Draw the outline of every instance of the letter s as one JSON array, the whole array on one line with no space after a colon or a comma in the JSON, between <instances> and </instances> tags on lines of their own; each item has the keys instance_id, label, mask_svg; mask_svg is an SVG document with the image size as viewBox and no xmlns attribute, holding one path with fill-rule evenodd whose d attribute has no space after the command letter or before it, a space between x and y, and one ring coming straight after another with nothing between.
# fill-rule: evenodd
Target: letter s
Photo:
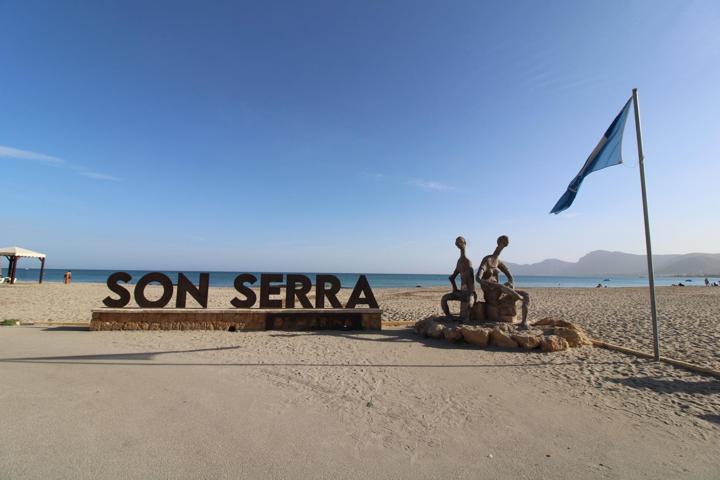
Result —
<instances>
[{"instance_id":1,"label":"letter s","mask_svg":"<svg viewBox=\"0 0 720 480\"><path fill-rule=\"evenodd\" d=\"M130 292L117 283L121 281L127 283L133 278L127 272L117 272L110 275L107 280L107 287L113 292L119 295L119 299L114 299L108 296L102 301L108 308L123 308L128 304L131 298Z\"/></svg>"},{"instance_id":2,"label":"letter s","mask_svg":"<svg viewBox=\"0 0 720 480\"><path fill-rule=\"evenodd\" d=\"M237 308L250 308L256 303L256 294L251 288L245 285L245 283L253 284L258 280L254 275L245 273L237 276L234 281L234 286L237 291L247 298L244 300L240 300L237 296L230 301L232 305Z\"/></svg>"}]
</instances>

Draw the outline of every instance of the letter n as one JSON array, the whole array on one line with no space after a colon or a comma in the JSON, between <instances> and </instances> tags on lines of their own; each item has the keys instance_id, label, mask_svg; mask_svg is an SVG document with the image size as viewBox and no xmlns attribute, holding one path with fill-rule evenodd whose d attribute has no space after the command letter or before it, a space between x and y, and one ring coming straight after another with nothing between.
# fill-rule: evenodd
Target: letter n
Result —
<instances>
[{"instance_id":1,"label":"letter n","mask_svg":"<svg viewBox=\"0 0 720 480\"><path fill-rule=\"evenodd\" d=\"M176 302L176 308L186 308L186 299L188 292L203 308L207 308L209 283L209 273L200 273L199 280L200 285L199 288L192 283L183 273L179 273L178 280Z\"/></svg>"}]
</instances>

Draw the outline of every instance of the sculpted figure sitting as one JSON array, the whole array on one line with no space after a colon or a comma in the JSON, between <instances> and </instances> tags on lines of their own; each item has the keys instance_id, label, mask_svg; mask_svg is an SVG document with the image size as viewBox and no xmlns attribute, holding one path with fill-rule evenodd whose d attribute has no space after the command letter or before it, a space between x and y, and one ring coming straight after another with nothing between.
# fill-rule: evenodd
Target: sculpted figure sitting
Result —
<instances>
[{"instance_id":1,"label":"sculpted figure sitting","mask_svg":"<svg viewBox=\"0 0 720 480\"><path fill-rule=\"evenodd\" d=\"M460 257L457 262L456 267L449 279L453 289L450 293L444 295L441 300L441 306L443 311L446 316L450 316L450 312L448 304L450 300L460 301L460 315L461 321L468 321L470 318L470 312L477 299L477 295L475 291L475 283L473 275L473 267L470 260L465 256L466 242L462 235L456 238L455 244L460 251ZM456 278L459 274L461 281L459 290L456 283Z\"/></svg>"},{"instance_id":2,"label":"sculpted figure sitting","mask_svg":"<svg viewBox=\"0 0 720 480\"><path fill-rule=\"evenodd\" d=\"M494 321L508 321L507 316L512 320L515 315L515 302L522 301L522 328L528 329L528 322L527 318L530 299L527 292L514 289L514 280L509 270L499 257L503 249L509 245L509 238L503 234L497 240L497 246L494 253L483 258L477 272L476 279L480 285L484 295L485 305L485 314L488 319ZM508 281L504 284L499 284L499 271L507 277Z\"/></svg>"}]
</instances>

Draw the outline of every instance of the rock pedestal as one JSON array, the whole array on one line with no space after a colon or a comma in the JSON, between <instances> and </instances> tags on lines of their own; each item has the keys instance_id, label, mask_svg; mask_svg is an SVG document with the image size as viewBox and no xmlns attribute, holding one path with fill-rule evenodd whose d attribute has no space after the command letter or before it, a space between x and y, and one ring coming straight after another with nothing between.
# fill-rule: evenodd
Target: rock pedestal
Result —
<instances>
[{"instance_id":1,"label":"rock pedestal","mask_svg":"<svg viewBox=\"0 0 720 480\"><path fill-rule=\"evenodd\" d=\"M514 324L507 322L485 322L469 324L460 324L452 317L430 317L415 323L414 327L417 334L425 338L445 339L451 342L458 342L462 341L485 348L489 345L507 349L540 350L545 353L592 345L592 341L582 328L575 324L557 319L547 318L531 323L530 330L521 330Z\"/></svg>"},{"instance_id":2,"label":"rock pedestal","mask_svg":"<svg viewBox=\"0 0 720 480\"><path fill-rule=\"evenodd\" d=\"M518 314L517 301L509 298L502 300L496 304L490 304L483 302L476 302L472 309L470 317L472 321L477 322L515 323L519 323Z\"/></svg>"}]
</instances>

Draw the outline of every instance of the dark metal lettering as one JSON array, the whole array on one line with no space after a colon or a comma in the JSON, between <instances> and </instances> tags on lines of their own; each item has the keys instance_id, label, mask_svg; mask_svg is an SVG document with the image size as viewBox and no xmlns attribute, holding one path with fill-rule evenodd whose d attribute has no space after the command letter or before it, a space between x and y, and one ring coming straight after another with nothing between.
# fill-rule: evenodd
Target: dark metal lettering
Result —
<instances>
[{"instance_id":1,"label":"dark metal lettering","mask_svg":"<svg viewBox=\"0 0 720 480\"><path fill-rule=\"evenodd\" d=\"M244 301L236 297L231 300L232 305L237 308L250 308L256 303L256 294L251 288L245 285L247 283L253 284L258 280L254 275L245 273L237 276L234 281L234 288L245 297Z\"/></svg>"},{"instance_id":2,"label":"dark metal lettering","mask_svg":"<svg viewBox=\"0 0 720 480\"><path fill-rule=\"evenodd\" d=\"M324 275L316 275L316 308L324 308L326 297L330 302L332 308L342 308L342 305L337 298L337 294L341 287L341 282L336 276L324 274ZM330 283L330 288L326 288L326 283Z\"/></svg>"},{"instance_id":3,"label":"dark metal lettering","mask_svg":"<svg viewBox=\"0 0 720 480\"><path fill-rule=\"evenodd\" d=\"M173 294L173 285L171 279L162 273L160 272L152 272L143 276L138 282L135 287L134 296L136 302L140 308L163 308L168 304ZM158 300L152 301L148 300L145 294L145 290L148 285L154 282L160 283L163 289L163 294Z\"/></svg>"},{"instance_id":4,"label":"dark metal lettering","mask_svg":"<svg viewBox=\"0 0 720 480\"><path fill-rule=\"evenodd\" d=\"M119 298L115 299L108 296L103 300L104 305L110 308L123 308L130 302L131 298L130 292L122 286L117 283L120 282L128 283L132 278L127 272L115 272L108 277L107 282L108 288L114 293L118 294Z\"/></svg>"},{"instance_id":5,"label":"dark metal lettering","mask_svg":"<svg viewBox=\"0 0 720 480\"><path fill-rule=\"evenodd\" d=\"M260 299L260 308L282 308L282 300L278 299L270 299L270 295L276 295L280 294L281 287L278 285L271 285L271 283L283 282L283 274L261 274Z\"/></svg>"},{"instance_id":6,"label":"dark metal lettering","mask_svg":"<svg viewBox=\"0 0 720 480\"><path fill-rule=\"evenodd\" d=\"M356 305L361 304L366 304L370 308L380 308L370 287L369 283L365 275L360 275L357 281L345 308L355 308ZM360 294L364 294L364 298L361 298Z\"/></svg>"},{"instance_id":7,"label":"dark metal lettering","mask_svg":"<svg viewBox=\"0 0 720 480\"><path fill-rule=\"evenodd\" d=\"M288 274L286 284L286 293L285 308L295 308L295 298L297 298L303 308L314 308L307 295L311 289L312 284L309 278L304 275L294 274Z\"/></svg>"},{"instance_id":8,"label":"dark metal lettering","mask_svg":"<svg viewBox=\"0 0 720 480\"><path fill-rule=\"evenodd\" d=\"M178 279L176 301L176 308L186 308L186 299L188 292L203 308L207 308L209 284L209 273L201 273L199 277L199 287L195 286L183 273L179 273Z\"/></svg>"}]
</instances>

